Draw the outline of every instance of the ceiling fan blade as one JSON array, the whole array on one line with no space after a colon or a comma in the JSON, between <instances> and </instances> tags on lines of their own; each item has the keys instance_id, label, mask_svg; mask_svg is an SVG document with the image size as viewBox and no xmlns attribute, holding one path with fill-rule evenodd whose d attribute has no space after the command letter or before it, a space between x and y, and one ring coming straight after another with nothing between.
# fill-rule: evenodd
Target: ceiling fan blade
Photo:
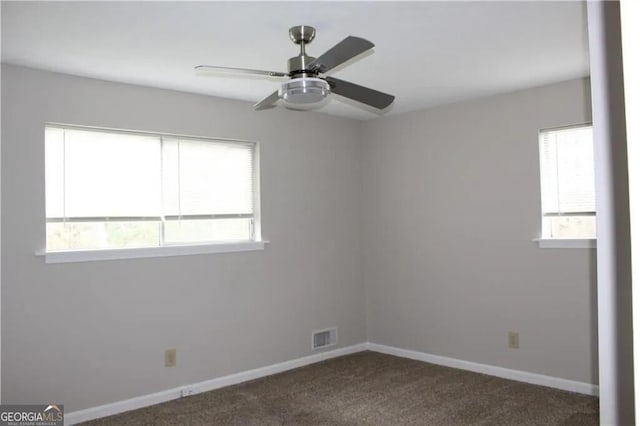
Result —
<instances>
[{"instance_id":1,"label":"ceiling fan blade","mask_svg":"<svg viewBox=\"0 0 640 426\"><path fill-rule=\"evenodd\" d=\"M279 92L280 91L276 91L271 94L259 102L254 105L254 109L256 110L260 110L265 109L271 106L277 101L280 99Z\"/></svg>"},{"instance_id":2,"label":"ceiling fan blade","mask_svg":"<svg viewBox=\"0 0 640 426\"><path fill-rule=\"evenodd\" d=\"M395 96L349 82L331 77L329 76L324 79L330 84L332 93L334 93L342 96L379 109L383 109L389 106L394 101Z\"/></svg>"},{"instance_id":3,"label":"ceiling fan blade","mask_svg":"<svg viewBox=\"0 0 640 426\"><path fill-rule=\"evenodd\" d=\"M272 71L249 69L232 67L228 67L207 65L199 65L194 68L197 70L220 72L236 73L251 74L268 76L277 77L286 77L289 75L287 73Z\"/></svg>"},{"instance_id":4,"label":"ceiling fan blade","mask_svg":"<svg viewBox=\"0 0 640 426\"><path fill-rule=\"evenodd\" d=\"M349 36L337 44L309 64L309 69L323 73L324 73L354 57L374 47L374 44L367 40L357 37Z\"/></svg>"}]
</instances>

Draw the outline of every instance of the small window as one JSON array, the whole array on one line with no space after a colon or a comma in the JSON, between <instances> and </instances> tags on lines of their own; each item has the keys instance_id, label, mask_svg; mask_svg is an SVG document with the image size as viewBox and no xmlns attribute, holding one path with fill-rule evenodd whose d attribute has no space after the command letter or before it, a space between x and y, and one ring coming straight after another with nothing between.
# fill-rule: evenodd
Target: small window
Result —
<instances>
[{"instance_id":1,"label":"small window","mask_svg":"<svg viewBox=\"0 0 640 426\"><path fill-rule=\"evenodd\" d=\"M200 138L58 126L51 125L45 128L46 186L46 252L79 250L142 248L227 242L255 241L258 236L257 200L255 172L256 144Z\"/></svg>"},{"instance_id":2,"label":"small window","mask_svg":"<svg viewBox=\"0 0 640 426\"><path fill-rule=\"evenodd\" d=\"M594 167L592 125L582 125L564 128L543 130L539 133L540 162L541 174L542 239L594 239L596 234Z\"/></svg>"}]
</instances>

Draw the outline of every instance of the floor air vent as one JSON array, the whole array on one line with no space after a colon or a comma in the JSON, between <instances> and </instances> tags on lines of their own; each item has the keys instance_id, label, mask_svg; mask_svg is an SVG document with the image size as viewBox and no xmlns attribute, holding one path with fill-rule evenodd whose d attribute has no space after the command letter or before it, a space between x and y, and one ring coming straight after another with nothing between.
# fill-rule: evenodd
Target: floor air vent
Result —
<instances>
[{"instance_id":1,"label":"floor air vent","mask_svg":"<svg viewBox=\"0 0 640 426\"><path fill-rule=\"evenodd\" d=\"M337 344L337 329L335 328L327 329L313 332L312 337L312 349L317 349Z\"/></svg>"}]
</instances>

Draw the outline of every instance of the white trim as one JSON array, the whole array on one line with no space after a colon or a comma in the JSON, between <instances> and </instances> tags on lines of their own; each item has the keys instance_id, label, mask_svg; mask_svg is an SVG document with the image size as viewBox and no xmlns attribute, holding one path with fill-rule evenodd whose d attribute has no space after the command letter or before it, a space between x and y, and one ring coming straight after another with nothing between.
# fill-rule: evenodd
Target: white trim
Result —
<instances>
[{"instance_id":1,"label":"white trim","mask_svg":"<svg viewBox=\"0 0 640 426\"><path fill-rule=\"evenodd\" d=\"M161 247L116 249L67 251L53 252L38 251L34 255L45 257L46 263L64 263L109 260L161 257L204 254L223 253L262 250L269 241L251 241L247 242L219 243L214 244L198 245L165 246Z\"/></svg>"},{"instance_id":2,"label":"white trim","mask_svg":"<svg viewBox=\"0 0 640 426\"><path fill-rule=\"evenodd\" d=\"M333 358L366 350L368 344L363 343L354 345L275 364L229 375L193 384L177 387L159 392L82 410L71 412L65 415L65 424L70 425L117 414L180 398L184 389L189 391L184 393L191 395L209 391L275 374Z\"/></svg>"},{"instance_id":3,"label":"white trim","mask_svg":"<svg viewBox=\"0 0 640 426\"><path fill-rule=\"evenodd\" d=\"M594 396L598 396L598 386L593 384L575 381L518 370L509 369L500 367L441 356L372 343L367 343L367 349L372 351L430 363L499 377L516 381L545 386L568 391Z\"/></svg>"},{"instance_id":4,"label":"white trim","mask_svg":"<svg viewBox=\"0 0 640 426\"><path fill-rule=\"evenodd\" d=\"M261 160L261 142L255 142L253 153L254 157L253 160L253 208L253 239L260 241L263 240L262 234L261 191L261 170L260 166Z\"/></svg>"},{"instance_id":5,"label":"white trim","mask_svg":"<svg viewBox=\"0 0 640 426\"><path fill-rule=\"evenodd\" d=\"M62 129L79 130L84 131L105 132L138 135L160 137L164 136L174 138L179 138L203 140L208 140L213 141L246 144L256 144L256 141L229 138L182 134L168 133L153 131L140 130L93 126L81 125L56 122L45 122L45 126Z\"/></svg>"},{"instance_id":6,"label":"white trim","mask_svg":"<svg viewBox=\"0 0 640 426\"><path fill-rule=\"evenodd\" d=\"M640 82L637 77L640 73L640 43L640 28L637 24L640 20L640 3L636 0L620 0L621 35L622 43L625 110L627 138L627 156L629 180L629 187L631 243L631 269L633 349L634 361L634 393L636 422L640 422L640 300L640 219L640 146L640 124L637 119L631 118L640 116Z\"/></svg>"},{"instance_id":7,"label":"white trim","mask_svg":"<svg viewBox=\"0 0 640 426\"><path fill-rule=\"evenodd\" d=\"M595 172L598 249L596 263L598 328L597 332L599 385L601 389L599 404L600 425L634 425L633 384L633 356L631 344L632 332L632 313L628 310L632 288L631 276L632 268L629 257L630 243L628 191L627 165L621 153L626 148L623 71L621 66L622 58L620 50L620 11L618 2L602 1L586 1L590 67L590 84L592 115L594 126L594 160Z\"/></svg>"},{"instance_id":8,"label":"white trim","mask_svg":"<svg viewBox=\"0 0 640 426\"><path fill-rule=\"evenodd\" d=\"M192 395L217 389L268 376L333 358L367 350L464 370L495 376L507 379L589 395L598 396L600 390L597 385L523 371L510 369L409 350L368 342L319 353L275 364L204 381L133 398L69 413L65 415L65 424L70 425L113 415L177 399L186 395Z\"/></svg>"},{"instance_id":9,"label":"white trim","mask_svg":"<svg viewBox=\"0 0 640 426\"><path fill-rule=\"evenodd\" d=\"M579 128L588 127L592 127L594 122L590 121L586 121L588 122L582 122L566 125L552 127L539 129L538 132L539 134L543 132L557 131L564 130Z\"/></svg>"},{"instance_id":10,"label":"white trim","mask_svg":"<svg viewBox=\"0 0 640 426\"><path fill-rule=\"evenodd\" d=\"M596 248L597 244L596 239L592 238L575 239L563 238L537 238L532 240L538 243L539 248L586 248L591 249Z\"/></svg>"}]
</instances>

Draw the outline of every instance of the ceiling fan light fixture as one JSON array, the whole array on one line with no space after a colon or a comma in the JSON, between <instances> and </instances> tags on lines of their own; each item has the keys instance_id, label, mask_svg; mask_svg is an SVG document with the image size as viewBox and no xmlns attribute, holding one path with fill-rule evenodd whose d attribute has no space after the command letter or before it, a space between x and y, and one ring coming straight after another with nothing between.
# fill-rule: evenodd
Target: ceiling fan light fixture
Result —
<instances>
[{"instance_id":1,"label":"ceiling fan light fixture","mask_svg":"<svg viewBox=\"0 0 640 426\"><path fill-rule=\"evenodd\" d=\"M306 109L311 106L320 105L332 91L328 82L322 79L313 77L303 77L301 78L295 78L283 83L279 93L280 98L291 107L301 107Z\"/></svg>"}]
</instances>

